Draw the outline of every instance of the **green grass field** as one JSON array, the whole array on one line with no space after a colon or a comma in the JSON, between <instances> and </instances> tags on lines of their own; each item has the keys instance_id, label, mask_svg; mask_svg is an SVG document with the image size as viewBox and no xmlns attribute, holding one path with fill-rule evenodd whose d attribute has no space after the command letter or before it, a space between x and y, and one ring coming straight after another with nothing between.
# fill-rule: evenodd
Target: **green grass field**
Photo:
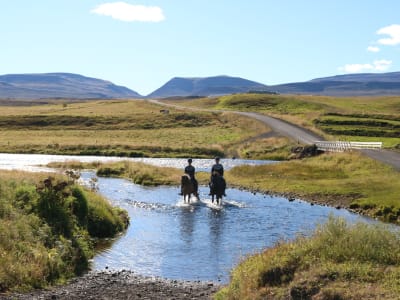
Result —
<instances>
[{"instance_id":1,"label":"green grass field","mask_svg":"<svg viewBox=\"0 0 400 300\"><path fill-rule=\"evenodd\" d=\"M227 113L187 112L171 109L166 113L161 112L162 107L140 100L130 100L121 101L109 100L62 104L51 104L36 106L2 106L0 112L0 152L93 155L105 155L139 157L143 156L152 157L207 157L231 155L236 156L240 155L237 150L243 142L269 130L265 125L247 118Z\"/></svg>"},{"instance_id":2,"label":"green grass field","mask_svg":"<svg viewBox=\"0 0 400 300\"><path fill-rule=\"evenodd\" d=\"M376 97L334 97L322 96L288 95L250 94L237 94L208 99L200 99L175 102L178 104L206 108L225 109L247 111L255 111L277 117L309 129L323 136L329 140L362 141L382 141L385 148L400 148L400 131L399 127L400 117L400 97L396 96Z\"/></svg>"}]
</instances>

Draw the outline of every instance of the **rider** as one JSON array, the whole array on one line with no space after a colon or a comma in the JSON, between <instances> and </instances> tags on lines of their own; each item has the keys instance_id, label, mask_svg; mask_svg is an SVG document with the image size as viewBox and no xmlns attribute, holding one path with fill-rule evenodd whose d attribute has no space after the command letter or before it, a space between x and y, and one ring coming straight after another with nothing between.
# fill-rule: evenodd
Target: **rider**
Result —
<instances>
[{"instance_id":1,"label":"rider","mask_svg":"<svg viewBox=\"0 0 400 300\"><path fill-rule=\"evenodd\" d=\"M212 166L211 171L211 182L212 180L212 176L219 175L222 179L225 186L226 184L225 179L223 177L224 173L224 169L221 163L220 162L220 157L215 157L215 164ZM225 196L226 196L225 192L224 195Z\"/></svg>"},{"instance_id":2,"label":"rider","mask_svg":"<svg viewBox=\"0 0 400 300\"><path fill-rule=\"evenodd\" d=\"M192 166L192 160L190 157L188 160L188 165L185 167L184 172L185 174L189 175L192 182L193 183L195 192L194 193L197 198L199 197L198 192L198 183L196 179L195 178L195 168L196 167ZM181 188L181 195L183 194Z\"/></svg>"},{"instance_id":3,"label":"rider","mask_svg":"<svg viewBox=\"0 0 400 300\"><path fill-rule=\"evenodd\" d=\"M224 174L224 169L222 165L221 163L220 165L220 159L219 157L215 157L215 163L212 167L211 171L211 175L214 173L212 172L216 172L221 176L225 175Z\"/></svg>"}]
</instances>

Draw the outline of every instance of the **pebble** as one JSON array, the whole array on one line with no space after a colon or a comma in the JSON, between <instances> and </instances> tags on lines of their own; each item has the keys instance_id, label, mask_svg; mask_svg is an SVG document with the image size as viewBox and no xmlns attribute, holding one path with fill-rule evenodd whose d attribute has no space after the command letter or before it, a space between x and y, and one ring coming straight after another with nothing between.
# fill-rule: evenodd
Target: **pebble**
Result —
<instances>
[{"instance_id":1,"label":"pebble","mask_svg":"<svg viewBox=\"0 0 400 300\"><path fill-rule=\"evenodd\" d=\"M147 277L138 275L130 271L123 270L115 272L110 271L100 272L92 272L78 278L72 279L68 285L55 287L49 290L38 290L24 294L17 293L6 295L0 293L0 300L8 300L15 299L28 300L79 299L134 299L174 299L178 300L189 299L212 299L212 295L222 287L212 282L170 280L156 277Z\"/></svg>"}]
</instances>

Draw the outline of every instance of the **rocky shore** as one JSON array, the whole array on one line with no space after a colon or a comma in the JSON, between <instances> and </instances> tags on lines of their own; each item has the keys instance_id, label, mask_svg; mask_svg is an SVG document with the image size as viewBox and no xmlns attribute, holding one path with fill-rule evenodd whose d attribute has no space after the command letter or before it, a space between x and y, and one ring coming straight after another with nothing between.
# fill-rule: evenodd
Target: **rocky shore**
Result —
<instances>
[{"instance_id":1,"label":"rocky shore","mask_svg":"<svg viewBox=\"0 0 400 300\"><path fill-rule=\"evenodd\" d=\"M202 299L212 299L212 295L221 287L212 282L188 281L182 281L158 278L156 277L144 277L129 271L103 271L101 272L91 272L81 277L76 278L70 281L67 285L55 287L48 290L38 290L23 294L14 293L7 295L0 295L0 299L4 300L19 299L25 300L60 299L102 299L106 300L110 299L161 299L165 300Z\"/></svg>"}]
</instances>

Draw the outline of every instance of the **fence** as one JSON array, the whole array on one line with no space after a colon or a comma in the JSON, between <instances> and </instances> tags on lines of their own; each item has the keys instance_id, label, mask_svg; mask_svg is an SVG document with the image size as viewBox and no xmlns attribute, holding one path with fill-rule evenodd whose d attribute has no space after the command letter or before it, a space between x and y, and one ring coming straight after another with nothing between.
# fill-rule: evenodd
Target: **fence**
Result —
<instances>
[{"instance_id":1,"label":"fence","mask_svg":"<svg viewBox=\"0 0 400 300\"><path fill-rule=\"evenodd\" d=\"M336 141L316 141L315 144L316 145L318 150L325 151L340 152L347 151L353 149L378 149L382 148L382 142L356 142Z\"/></svg>"}]
</instances>

